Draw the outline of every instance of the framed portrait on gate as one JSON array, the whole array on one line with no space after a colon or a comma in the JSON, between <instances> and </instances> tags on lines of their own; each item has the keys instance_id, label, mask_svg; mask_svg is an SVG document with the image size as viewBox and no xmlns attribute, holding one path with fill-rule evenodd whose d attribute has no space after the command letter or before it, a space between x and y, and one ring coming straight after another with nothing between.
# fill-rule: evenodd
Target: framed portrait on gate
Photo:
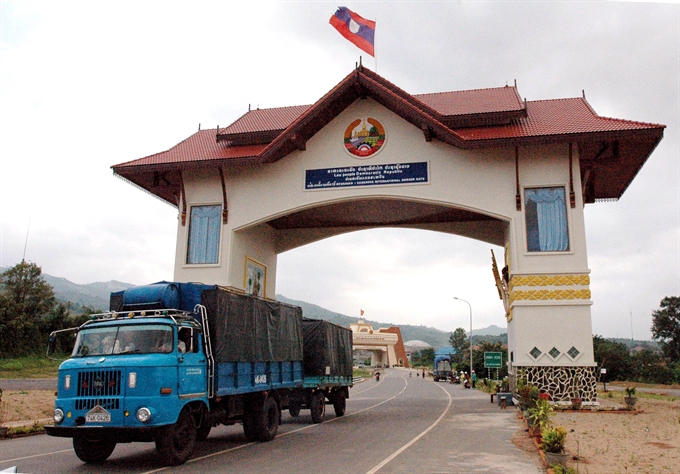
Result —
<instances>
[{"instance_id":1,"label":"framed portrait on gate","mask_svg":"<svg viewBox=\"0 0 680 474\"><path fill-rule=\"evenodd\" d=\"M249 257L246 257L244 284L246 293L249 294L261 297L266 297L266 278L267 266Z\"/></svg>"}]
</instances>

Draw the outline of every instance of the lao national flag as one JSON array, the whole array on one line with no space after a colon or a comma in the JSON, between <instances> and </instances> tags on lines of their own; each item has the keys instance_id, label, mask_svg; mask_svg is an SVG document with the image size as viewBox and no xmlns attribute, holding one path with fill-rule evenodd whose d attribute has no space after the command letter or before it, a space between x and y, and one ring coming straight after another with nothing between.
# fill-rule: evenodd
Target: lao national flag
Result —
<instances>
[{"instance_id":1,"label":"lao national flag","mask_svg":"<svg viewBox=\"0 0 680 474\"><path fill-rule=\"evenodd\" d=\"M372 56L374 56L374 47L375 21L367 20L345 7L339 7L335 13L330 19L330 24L344 37L361 49Z\"/></svg>"}]
</instances>

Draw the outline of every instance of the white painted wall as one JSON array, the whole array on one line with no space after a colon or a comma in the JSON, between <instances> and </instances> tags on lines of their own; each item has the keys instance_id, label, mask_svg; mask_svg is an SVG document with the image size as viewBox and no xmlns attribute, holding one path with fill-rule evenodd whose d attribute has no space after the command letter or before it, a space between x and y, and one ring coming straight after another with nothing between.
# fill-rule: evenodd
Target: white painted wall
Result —
<instances>
[{"instance_id":1,"label":"white painted wall","mask_svg":"<svg viewBox=\"0 0 680 474\"><path fill-rule=\"evenodd\" d=\"M219 265L186 265L186 248L189 225L178 225L175 279L179 281L199 281L243 288L246 256L267 265L266 297L275 297L277 253L349 230L327 229L276 231L265 223L269 220L303 209L359 198L394 198L455 207L489 215L507 223L505 230L491 229L487 223L429 225L422 228L458 234L501 245L509 241L507 258L511 275L525 276L538 275L589 275L576 145L573 158L576 207L567 209L570 244L569 252L537 253L526 252L524 213L516 210L515 147L477 150L462 150L437 141L426 142L421 131L371 99L356 101L307 142L305 151L295 152L273 164L225 169L229 219L222 229ZM590 299L549 299L518 300L511 305L513 319L508 325L510 349L513 353L514 365L593 365L590 313ZM416 162L429 163L429 183L425 184L345 188L341 189L304 190L305 171L311 169ZM569 194L569 153L567 144L520 147L519 171L522 197L525 187L564 186ZM350 156L343 147L343 133L351 121L367 116L374 117L385 126L387 138L382 150L371 158L362 160ZM218 171L196 170L184 173L188 210L192 205L222 203L222 192ZM533 360L527 354L535 346L545 353L556 346L563 354L573 346L582 353L575 361L567 358ZM539 287L546 290L568 291L588 286Z\"/></svg>"}]
</instances>

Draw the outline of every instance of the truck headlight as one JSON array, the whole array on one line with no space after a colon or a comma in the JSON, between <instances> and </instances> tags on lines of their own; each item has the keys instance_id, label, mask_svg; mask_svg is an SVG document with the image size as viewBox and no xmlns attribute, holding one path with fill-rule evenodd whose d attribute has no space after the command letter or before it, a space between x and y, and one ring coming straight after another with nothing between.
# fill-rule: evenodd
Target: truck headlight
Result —
<instances>
[{"instance_id":1,"label":"truck headlight","mask_svg":"<svg viewBox=\"0 0 680 474\"><path fill-rule=\"evenodd\" d=\"M54 410L53 418L56 424L57 423L58 424L62 422L64 418L64 412L60 409L58 408Z\"/></svg>"},{"instance_id":2,"label":"truck headlight","mask_svg":"<svg viewBox=\"0 0 680 474\"><path fill-rule=\"evenodd\" d=\"M148 408L144 407L143 407L138 410L136 414L136 418L142 423L144 423L148 422L151 418L151 412Z\"/></svg>"}]
</instances>

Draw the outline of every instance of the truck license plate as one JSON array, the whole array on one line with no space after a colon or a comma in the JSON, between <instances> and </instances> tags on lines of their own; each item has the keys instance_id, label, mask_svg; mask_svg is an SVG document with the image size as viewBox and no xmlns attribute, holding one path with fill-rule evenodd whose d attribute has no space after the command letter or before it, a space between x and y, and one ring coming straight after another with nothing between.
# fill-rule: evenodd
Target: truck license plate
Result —
<instances>
[{"instance_id":1,"label":"truck license plate","mask_svg":"<svg viewBox=\"0 0 680 474\"><path fill-rule=\"evenodd\" d=\"M96 405L91 411L87 413L85 418L87 423L88 422L103 423L107 423L111 422L111 414L100 406Z\"/></svg>"}]
</instances>

